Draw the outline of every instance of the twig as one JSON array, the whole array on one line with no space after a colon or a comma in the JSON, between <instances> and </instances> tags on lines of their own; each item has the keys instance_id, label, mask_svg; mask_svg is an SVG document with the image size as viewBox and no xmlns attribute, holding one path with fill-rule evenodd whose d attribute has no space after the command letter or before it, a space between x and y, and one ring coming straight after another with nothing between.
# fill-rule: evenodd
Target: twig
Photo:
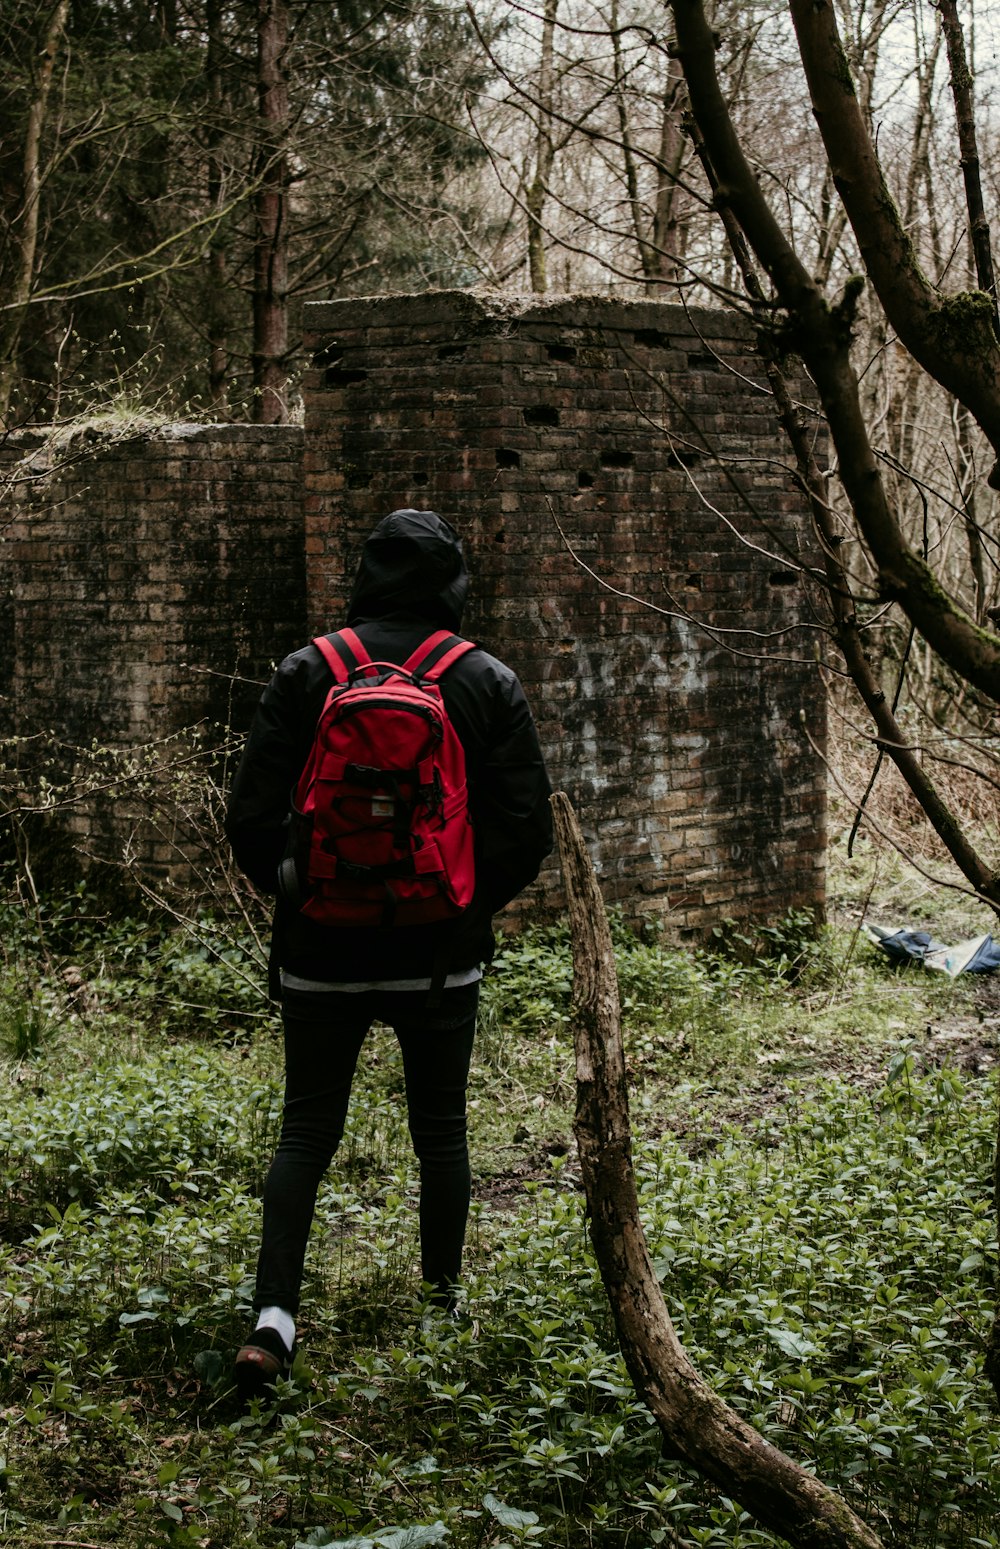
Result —
<instances>
[{"instance_id":1,"label":"twig","mask_svg":"<svg viewBox=\"0 0 1000 1549\"><path fill-rule=\"evenodd\" d=\"M913 856L888 828L867 812L866 821L909 865L934 886L948 888L965 896L976 898L995 911L995 907L988 898L970 884L964 885L935 875ZM803 725L803 733L816 756L822 761L841 794L853 806L857 804L857 798L850 792L825 754L809 733L808 728Z\"/></svg>"},{"instance_id":2,"label":"twig","mask_svg":"<svg viewBox=\"0 0 1000 1549\"><path fill-rule=\"evenodd\" d=\"M624 600L632 602L649 611L668 618L679 619L699 629L717 644L734 656L800 666L816 666L815 660L776 655L761 651L741 650L721 636L730 634L749 635L760 640L768 640L805 627L822 630L824 626L795 624L767 633L750 629L726 628L710 625L683 610L663 608L647 599L617 587L602 577L579 556L568 539L556 515L550 499L546 497L551 517L566 549L573 561L603 589Z\"/></svg>"}]
</instances>

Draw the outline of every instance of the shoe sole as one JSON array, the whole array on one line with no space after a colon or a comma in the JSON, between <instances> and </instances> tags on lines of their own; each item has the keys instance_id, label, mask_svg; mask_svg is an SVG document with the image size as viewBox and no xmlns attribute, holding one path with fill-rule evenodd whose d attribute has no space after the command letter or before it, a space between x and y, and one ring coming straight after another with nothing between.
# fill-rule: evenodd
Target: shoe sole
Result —
<instances>
[{"instance_id":1,"label":"shoe sole","mask_svg":"<svg viewBox=\"0 0 1000 1549\"><path fill-rule=\"evenodd\" d=\"M270 1351L253 1344L247 1344L240 1349L235 1362L235 1377L238 1394L243 1401L262 1396L265 1391L273 1387L278 1377L286 1377L290 1370L290 1363L281 1360Z\"/></svg>"}]
</instances>

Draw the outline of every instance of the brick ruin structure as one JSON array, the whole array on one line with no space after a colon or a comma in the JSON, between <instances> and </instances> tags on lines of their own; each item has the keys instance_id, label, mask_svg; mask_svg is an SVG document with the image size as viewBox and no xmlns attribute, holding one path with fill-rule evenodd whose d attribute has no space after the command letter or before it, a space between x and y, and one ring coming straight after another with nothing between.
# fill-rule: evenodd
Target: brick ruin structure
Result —
<instances>
[{"instance_id":1,"label":"brick ruin structure","mask_svg":"<svg viewBox=\"0 0 1000 1549\"><path fill-rule=\"evenodd\" d=\"M823 911L825 838L824 707L803 568L815 561L809 524L745 323L728 314L604 298L513 299L449 292L308 304L305 427L167 426L132 435L5 443L0 466L18 472L4 499L0 623L0 735L8 740L7 771L19 764L29 790L48 737L76 749L149 747L200 722L207 737L244 729L271 664L314 632L338 624L364 536L395 506L433 507L462 532L474 577L466 632L515 666L532 701L554 780L575 802L608 898L632 914L657 913L673 935L698 934L722 918L772 918L794 906ZM61 823L94 854L119 854L126 836L144 867L168 869L178 861L177 839L147 829L120 790L65 809ZM559 909L558 872L553 862L529 902L535 915Z\"/></svg>"},{"instance_id":2,"label":"brick ruin structure","mask_svg":"<svg viewBox=\"0 0 1000 1549\"><path fill-rule=\"evenodd\" d=\"M816 561L811 531L747 325L736 316L657 303L581 297L526 301L452 293L310 304L304 311L312 368L306 380L305 535L309 628L332 628L341 613L362 540L376 517L400 505L435 508L453 520L467 542L474 583L465 632L516 667L532 702L554 779L577 807L607 897L628 911L659 914L675 934L697 933L723 917L763 918L794 907L823 911L825 871L825 711L802 568ZM542 878L542 898L559 903L555 867Z\"/></svg>"},{"instance_id":3,"label":"brick ruin structure","mask_svg":"<svg viewBox=\"0 0 1000 1549\"><path fill-rule=\"evenodd\" d=\"M185 838L170 816L151 820L150 799L168 779L165 771L191 751L192 732L205 748L224 742L226 725L246 726L274 661L303 640L305 579L301 511L302 428L174 424L137 432L90 428L70 438L11 437L0 450L0 486L7 490L0 512L0 728L7 799L37 792L39 775L95 793L59 806L50 823L32 825L36 845L65 862L65 846L51 843L53 827L86 854L119 861L125 849L150 872L176 874L184 869Z\"/></svg>"}]
</instances>

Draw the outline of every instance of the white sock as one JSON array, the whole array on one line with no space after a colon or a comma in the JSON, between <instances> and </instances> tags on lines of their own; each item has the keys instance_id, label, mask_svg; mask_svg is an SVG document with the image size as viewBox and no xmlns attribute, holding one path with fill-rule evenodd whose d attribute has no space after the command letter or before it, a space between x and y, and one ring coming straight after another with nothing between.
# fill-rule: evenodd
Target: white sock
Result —
<instances>
[{"instance_id":1,"label":"white sock","mask_svg":"<svg viewBox=\"0 0 1000 1549\"><path fill-rule=\"evenodd\" d=\"M255 1329L269 1328L277 1332L285 1345L286 1349L291 1352L295 1338L295 1323L291 1314L279 1306L269 1306L261 1310Z\"/></svg>"}]
</instances>

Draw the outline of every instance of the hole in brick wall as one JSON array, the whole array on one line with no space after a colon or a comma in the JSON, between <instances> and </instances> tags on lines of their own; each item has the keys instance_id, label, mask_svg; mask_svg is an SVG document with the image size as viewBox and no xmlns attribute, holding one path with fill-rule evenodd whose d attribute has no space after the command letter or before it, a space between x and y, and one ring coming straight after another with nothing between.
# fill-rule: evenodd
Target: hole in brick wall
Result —
<instances>
[{"instance_id":1,"label":"hole in brick wall","mask_svg":"<svg viewBox=\"0 0 1000 1549\"><path fill-rule=\"evenodd\" d=\"M338 363L330 367L326 371L324 380L326 386L330 388L346 387L366 380L368 376L367 370L346 368Z\"/></svg>"},{"instance_id":2,"label":"hole in brick wall","mask_svg":"<svg viewBox=\"0 0 1000 1549\"><path fill-rule=\"evenodd\" d=\"M670 348L670 340L667 335L657 330L647 329L649 330L636 330L633 335L635 344L650 348Z\"/></svg>"},{"instance_id":3,"label":"hole in brick wall","mask_svg":"<svg viewBox=\"0 0 1000 1549\"><path fill-rule=\"evenodd\" d=\"M342 358L342 351L340 345L335 342L330 342L314 353L312 359L312 366L317 369L326 369L333 365L339 364Z\"/></svg>"},{"instance_id":4,"label":"hole in brick wall","mask_svg":"<svg viewBox=\"0 0 1000 1549\"><path fill-rule=\"evenodd\" d=\"M496 544L505 544L505 530L501 529L494 534L493 541Z\"/></svg>"},{"instance_id":5,"label":"hole in brick wall","mask_svg":"<svg viewBox=\"0 0 1000 1549\"><path fill-rule=\"evenodd\" d=\"M624 469L634 466L634 453L610 449L602 452L600 458L602 467L610 469Z\"/></svg>"},{"instance_id":6,"label":"hole in brick wall","mask_svg":"<svg viewBox=\"0 0 1000 1549\"><path fill-rule=\"evenodd\" d=\"M547 353L550 359L559 362L574 364L577 358L577 347L550 343L547 347Z\"/></svg>"},{"instance_id":7,"label":"hole in brick wall","mask_svg":"<svg viewBox=\"0 0 1000 1549\"><path fill-rule=\"evenodd\" d=\"M578 474L577 482L579 488L584 489L593 487L594 483L594 478L592 474L586 471L582 470Z\"/></svg>"},{"instance_id":8,"label":"hole in brick wall","mask_svg":"<svg viewBox=\"0 0 1000 1549\"><path fill-rule=\"evenodd\" d=\"M415 467L412 474L412 482L415 487L419 487L426 486L429 481L429 474L427 466L418 464Z\"/></svg>"},{"instance_id":9,"label":"hole in brick wall","mask_svg":"<svg viewBox=\"0 0 1000 1549\"><path fill-rule=\"evenodd\" d=\"M702 588L702 579L699 574L693 573L688 576L685 584L685 588L690 591L701 592Z\"/></svg>"},{"instance_id":10,"label":"hole in brick wall","mask_svg":"<svg viewBox=\"0 0 1000 1549\"><path fill-rule=\"evenodd\" d=\"M352 468L347 470L346 477L346 485L348 489L364 489L370 487L371 481L371 474L363 468Z\"/></svg>"},{"instance_id":11,"label":"hole in brick wall","mask_svg":"<svg viewBox=\"0 0 1000 1549\"><path fill-rule=\"evenodd\" d=\"M688 468L696 466L701 462L702 453L692 450L673 450L667 455L666 466L672 468Z\"/></svg>"},{"instance_id":12,"label":"hole in brick wall","mask_svg":"<svg viewBox=\"0 0 1000 1549\"><path fill-rule=\"evenodd\" d=\"M798 577L794 571L787 570L773 572L769 577L769 584L776 587L788 587L796 585Z\"/></svg>"},{"instance_id":13,"label":"hole in brick wall","mask_svg":"<svg viewBox=\"0 0 1000 1549\"><path fill-rule=\"evenodd\" d=\"M462 358L465 354L468 346L464 344L454 344L443 346L437 351L437 359L444 360Z\"/></svg>"},{"instance_id":14,"label":"hole in brick wall","mask_svg":"<svg viewBox=\"0 0 1000 1549\"><path fill-rule=\"evenodd\" d=\"M497 468L516 468L521 466L521 456L519 452L513 449L505 448L498 448L495 455Z\"/></svg>"},{"instance_id":15,"label":"hole in brick wall","mask_svg":"<svg viewBox=\"0 0 1000 1549\"><path fill-rule=\"evenodd\" d=\"M701 353L699 354L689 354L687 358L688 369L692 370L713 371L721 371L722 363L716 356L709 353Z\"/></svg>"},{"instance_id":16,"label":"hole in brick wall","mask_svg":"<svg viewBox=\"0 0 1000 1549\"><path fill-rule=\"evenodd\" d=\"M524 408L523 417L526 424L530 426L555 427L559 425L560 421L559 410L552 405L543 404Z\"/></svg>"}]
</instances>

